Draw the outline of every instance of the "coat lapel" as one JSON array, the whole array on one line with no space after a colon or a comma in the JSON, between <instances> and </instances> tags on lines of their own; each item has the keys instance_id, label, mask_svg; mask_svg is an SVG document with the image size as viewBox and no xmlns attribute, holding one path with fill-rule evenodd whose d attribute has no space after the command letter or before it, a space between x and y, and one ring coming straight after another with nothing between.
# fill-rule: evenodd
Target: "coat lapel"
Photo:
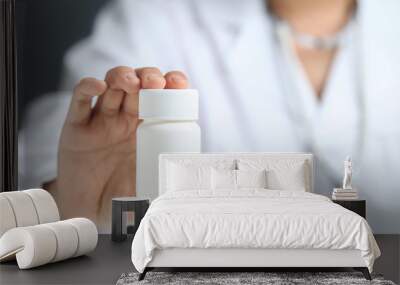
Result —
<instances>
[{"instance_id":1,"label":"coat lapel","mask_svg":"<svg viewBox=\"0 0 400 285\"><path fill-rule=\"evenodd\" d=\"M256 0L248 1L231 1L231 7L228 11L208 6L203 3L199 6L200 16L208 31L213 52L220 68L220 76L224 82L224 94L229 97L226 101L230 110L236 115L234 119L243 141L243 150L273 151L298 150L298 144L287 137L295 136L285 112L285 103L282 99L281 84L284 84L276 71L277 64L275 60L277 56L273 45L275 41L270 19L266 14L265 1ZM221 12L224 16L216 15ZM212 5L216 3L221 1L214 1ZM270 140L273 134L274 139Z\"/></svg>"}]
</instances>

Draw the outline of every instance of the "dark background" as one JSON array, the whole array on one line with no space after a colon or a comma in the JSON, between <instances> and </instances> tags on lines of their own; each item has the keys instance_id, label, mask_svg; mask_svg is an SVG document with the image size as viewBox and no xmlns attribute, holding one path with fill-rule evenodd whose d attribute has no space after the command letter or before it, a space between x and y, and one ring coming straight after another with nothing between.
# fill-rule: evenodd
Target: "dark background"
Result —
<instances>
[{"instance_id":1,"label":"dark background","mask_svg":"<svg viewBox=\"0 0 400 285\"><path fill-rule=\"evenodd\" d=\"M15 13L15 0L0 0L0 192L7 191L16 190L18 182L17 143L17 98L16 91L17 87L16 72L16 36Z\"/></svg>"},{"instance_id":2,"label":"dark background","mask_svg":"<svg viewBox=\"0 0 400 285\"><path fill-rule=\"evenodd\" d=\"M25 112L29 104L34 99L48 92L57 91L62 71L62 64L63 56L66 50L79 40L90 34L95 16L101 7L110 0L16 0L17 31L18 63L18 90L19 126L21 126Z\"/></svg>"}]
</instances>

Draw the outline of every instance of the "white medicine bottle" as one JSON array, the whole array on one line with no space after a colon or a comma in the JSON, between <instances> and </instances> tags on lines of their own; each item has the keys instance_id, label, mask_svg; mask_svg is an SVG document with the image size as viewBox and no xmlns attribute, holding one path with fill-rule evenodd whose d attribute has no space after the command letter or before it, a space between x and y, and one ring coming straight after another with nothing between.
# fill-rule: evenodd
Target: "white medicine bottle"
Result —
<instances>
[{"instance_id":1,"label":"white medicine bottle","mask_svg":"<svg viewBox=\"0 0 400 285\"><path fill-rule=\"evenodd\" d=\"M189 89L142 89L139 93L139 119L143 120L139 125L137 130L136 169L136 196L148 197L152 200L158 197L158 158L160 153L169 152L201 152L201 131L199 125L197 124L198 116L199 99L197 90Z\"/></svg>"}]
</instances>

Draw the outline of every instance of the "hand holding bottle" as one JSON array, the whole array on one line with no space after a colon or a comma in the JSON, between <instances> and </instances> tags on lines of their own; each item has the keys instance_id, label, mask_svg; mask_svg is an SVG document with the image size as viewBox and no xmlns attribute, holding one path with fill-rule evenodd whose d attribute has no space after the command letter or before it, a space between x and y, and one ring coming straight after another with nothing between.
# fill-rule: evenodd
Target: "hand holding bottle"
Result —
<instances>
[{"instance_id":1,"label":"hand holding bottle","mask_svg":"<svg viewBox=\"0 0 400 285\"><path fill-rule=\"evenodd\" d=\"M58 174L56 180L48 184L46 188L54 195L63 218L82 216L92 219L102 229L107 230L111 214L111 197L120 196L134 195L135 184L136 154L136 130L139 123L138 114L138 93L140 89L180 89L187 88L188 84L187 77L180 71L171 71L164 75L156 68L144 68L134 69L127 67L115 67L106 74L105 81L92 78L83 78L75 88L68 114L64 124L59 144L58 159ZM93 107L92 101L96 96L97 100Z\"/></svg>"}]
</instances>

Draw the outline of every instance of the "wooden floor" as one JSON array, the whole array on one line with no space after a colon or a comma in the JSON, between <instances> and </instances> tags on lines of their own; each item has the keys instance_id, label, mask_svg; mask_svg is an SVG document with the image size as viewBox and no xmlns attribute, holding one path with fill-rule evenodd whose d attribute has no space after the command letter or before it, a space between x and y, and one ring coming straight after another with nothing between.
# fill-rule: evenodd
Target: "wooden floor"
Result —
<instances>
[{"instance_id":1,"label":"wooden floor","mask_svg":"<svg viewBox=\"0 0 400 285\"><path fill-rule=\"evenodd\" d=\"M17 284L115 284L121 274L125 272L134 271L130 256L131 240L120 243L113 243L109 235L101 235L99 238L99 243L95 251L89 255L52 264L28 270L19 270L15 262L9 262L0 265L0 285ZM393 281L399 284L400 274L400 235L376 235L376 239L382 252L382 256L376 261L374 271L378 273L384 274L385 278Z\"/></svg>"},{"instance_id":2,"label":"wooden floor","mask_svg":"<svg viewBox=\"0 0 400 285\"><path fill-rule=\"evenodd\" d=\"M400 235L375 235L378 244L381 251L381 257L376 260L374 267L375 272L383 274L385 278L391 280L397 284L400 284Z\"/></svg>"}]
</instances>

